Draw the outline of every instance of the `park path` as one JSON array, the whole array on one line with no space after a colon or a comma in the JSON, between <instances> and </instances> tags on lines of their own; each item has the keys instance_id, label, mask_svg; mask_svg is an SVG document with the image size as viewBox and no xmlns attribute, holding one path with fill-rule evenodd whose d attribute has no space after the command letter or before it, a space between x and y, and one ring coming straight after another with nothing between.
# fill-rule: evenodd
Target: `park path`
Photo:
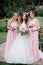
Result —
<instances>
[{"instance_id":1,"label":"park path","mask_svg":"<svg viewBox=\"0 0 43 65\"><path fill-rule=\"evenodd\" d=\"M3 44L0 44L0 61L4 61L4 55L5 47L5 43L1 43Z\"/></svg>"},{"instance_id":2,"label":"park path","mask_svg":"<svg viewBox=\"0 0 43 65\"><path fill-rule=\"evenodd\" d=\"M0 62L4 62L4 55L5 47L5 43L1 43L3 44L0 44ZM43 62L41 61L35 64L36 65L43 65ZM34 64L33 63L33 65L34 65Z\"/></svg>"}]
</instances>

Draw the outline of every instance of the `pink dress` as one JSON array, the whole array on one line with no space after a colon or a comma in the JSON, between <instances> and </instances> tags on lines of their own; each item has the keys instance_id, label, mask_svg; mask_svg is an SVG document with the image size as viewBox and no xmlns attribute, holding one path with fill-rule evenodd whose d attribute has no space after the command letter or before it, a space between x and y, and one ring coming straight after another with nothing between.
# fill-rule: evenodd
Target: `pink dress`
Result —
<instances>
[{"instance_id":1,"label":"pink dress","mask_svg":"<svg viewBox=\"0 0 43 65\"><path fill-rule=\"evenodd\" d=\"M38 31L33 32L30 30L34 29L33 30L37 29L38 24L36 23L37 19L32 19L34 20L30 20L28 24L29 33L28 37L30 46L31 52L33 56L34 60L34 62L38 62L36 61L40 60L39 51L39 40L38 35Z\"/></svg>"},{"instance_id":2,"label":"pink dress","mask_svg":"<svg viewBox=\"0 0 43 65\"><path fill-rule=\"evenodd\" d=\"M18 26L16 22L15 21L11 23L10 26L15 29L14 31L10 30L8 30L6 43L5 48L5 55L6 55L8 51L10 48L10 47L15 39L18 33L17 30L17 26Z\"/></svg>"}]
</instances>

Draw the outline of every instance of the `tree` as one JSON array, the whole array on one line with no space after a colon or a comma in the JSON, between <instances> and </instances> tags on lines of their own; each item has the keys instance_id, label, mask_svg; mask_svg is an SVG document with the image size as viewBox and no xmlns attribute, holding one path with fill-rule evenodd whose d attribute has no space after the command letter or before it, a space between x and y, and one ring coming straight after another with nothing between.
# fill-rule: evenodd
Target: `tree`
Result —
<instances>
[{"instance_id":1,"label":"tree","mask_svg":"<svg viewBox=\"0 0 43 65\"><path fill-rule=\"evenodd\" d=\"M13 13L15 11L22 11L20 10L26 11L28 5L39 5L43 4L43 0L0 0L0 14L2 17L9 16L9 13ZM7 15L7 13L8 13L8 14Z\"/></svg>"}]
</instances>

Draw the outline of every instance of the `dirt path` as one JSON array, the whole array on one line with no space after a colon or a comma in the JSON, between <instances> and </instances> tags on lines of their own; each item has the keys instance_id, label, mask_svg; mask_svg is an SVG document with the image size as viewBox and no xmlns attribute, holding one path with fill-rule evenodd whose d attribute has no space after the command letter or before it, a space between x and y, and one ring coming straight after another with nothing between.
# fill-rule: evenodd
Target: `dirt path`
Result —
<instances>
[{"instance_id":1,"label":"dirt path","mask_svg":"<svg viewBox=\"0 0 43 65\"><path fill-rule=\"evenodd\" d=\"M5 47L5 43L1 44L0 45L0 61L4 61L4 53Z\"/></svg>"}]
</instances>

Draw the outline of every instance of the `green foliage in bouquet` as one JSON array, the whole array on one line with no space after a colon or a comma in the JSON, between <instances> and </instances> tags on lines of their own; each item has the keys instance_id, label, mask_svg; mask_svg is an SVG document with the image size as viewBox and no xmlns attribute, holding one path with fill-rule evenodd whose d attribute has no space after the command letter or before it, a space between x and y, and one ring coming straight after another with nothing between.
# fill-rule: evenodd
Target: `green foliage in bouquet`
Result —
<instances>
[{"instance_id":1,"label":"green foliage in bouquet","mask_svg":"<svg viewBox=\"0 0 43 65\"><path fill-rule=\"evenodd\" d=\"M25 35L28 34L28 31L22 32L24 31L20 31L21 35Z\"/></svg>"}]
</instances>

